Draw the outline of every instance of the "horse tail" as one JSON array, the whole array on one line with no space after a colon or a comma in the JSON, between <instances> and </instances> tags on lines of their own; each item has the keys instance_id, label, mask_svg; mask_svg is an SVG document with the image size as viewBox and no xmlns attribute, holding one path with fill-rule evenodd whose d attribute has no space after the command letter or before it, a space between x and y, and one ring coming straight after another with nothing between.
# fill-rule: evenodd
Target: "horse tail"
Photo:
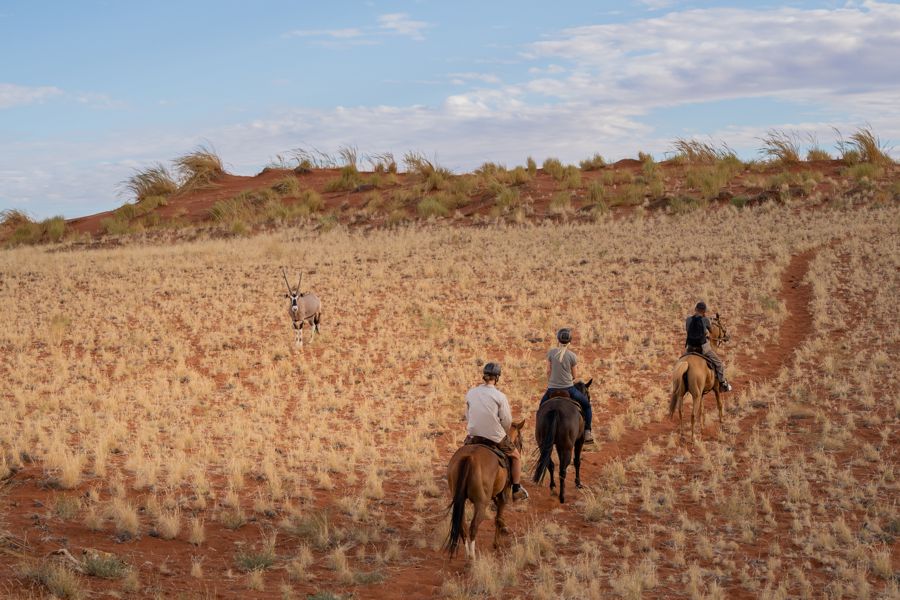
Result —
<instances>
[{"instance_id":1,"label":"horse tail","mask_svg":"<svg viewBox=\"0 0 900 600\"><path fill-rule=\"evenodd\" d=\"M688 383L687 379L689 370L689 363L686 361L682 361L676 364L673 376L673 388L669 408L669 417L672 417L679 401L687 391L688 387Z\"/></svg>"},{"instance_id":2,"label":"horse tail","mask_svg":"<svg viewBox=\"0 0 900 600\"><path fill-rule=\"evenodd\" d=\"M550 464L553 445L555 440L559 421L559 410L551 410L545 418L546 422L546 427L544 436L540 443L540 455L533 474L532 480L536 483L541 483Z\"/></svg>"},{"instance_id":3,"label":"horse tail","mask_svg":"<svg viewBox=\"0 0 900 600\"><path fill-rule=\"evenodd\" d=\"M451 513L451 519L450 530L443 548L453 557L458 549L458 542L462 538L464 527L465 505L467 498L469 481L472 470L472 458L468 456L463 456L457 465L457 474L455 487L452 491L453 498L448 508Z\"/></svg>"}]
</instances>

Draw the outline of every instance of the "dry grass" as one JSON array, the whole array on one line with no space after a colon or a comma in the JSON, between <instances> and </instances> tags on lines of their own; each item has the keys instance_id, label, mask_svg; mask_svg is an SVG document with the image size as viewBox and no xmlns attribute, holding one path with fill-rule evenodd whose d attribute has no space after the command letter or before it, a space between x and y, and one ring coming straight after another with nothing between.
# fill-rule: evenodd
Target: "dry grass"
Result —
<instances>
[{"instance_id":1,"label":"dry grass","mask_svg":"<svg viewBox=\"0 0 900 600\"><path fill-rule=\"evenodd\" d=\"M705 142L696 139L678 138L672 142L672 148L673 160L680 163L689 164L700 164L704 165L713 164L717 161L736 158L735 152L726 144L722 143L718 145L712 142Z\"/></svg>"},{"instance_id":2,"label":"dry grass","mask_svg":"<svg viewBox=\"0 0 900 600\"><path fill-rule=\"evenodd\" d=\"M795 132L787 132L783 130L771 130L763 137L758 139L764 144L760 151L761 154L771 160L784 164L797 164L800 160L800 136Z\"/></svg>"},{"instance_id":3,"label":"dry grass","mask_svg":"<svg viewBox=\"0 0 900 600\"><path fill-rule=\"evenodd\" d=\"M193 151L176 158L173 162L180 179L179 190L192 190L207 187L214 184L216 180L226 173L221 159L211 147L200 146Z\"/></svg>"},{"instance_id":4,"label":"dry grass","mask_svg":"<svg viewBox=\"0 0 900 600\"><path fill-rule=\"evenodd\" d=\"M165 197L177 191L179 186L168 170L163 164L158 163L142 170L137 170L127 179L120 184L121 191L129 194L135 202L140 202L150 197L156 196Z\"/></svg>"},{"instance_id":5,"label":"dry grass","mask_svg":"<svg viewBox=\"0 0 900 600\"><path fill-rule=\"evenodd\" d=\"M24 466L24 455L52 481L69 466L70 484L94 492L39 492L85 497L70 519L46 519L49 528L80 527L86 539L132 538L156 530L155 546L198 544L207 558L195 578L180 570L187 585L208 583L233 568L235 585L273 590L286 579L301 589L333 579L359 596L373 583L434 558L433 542L442 537L443 474L447 459L463 435L459 404L480 363L496 356L508 374L503 385L517 415L532 416L544 381L543 357L559 321L575 328L582 376L594 378L595 432L601 445L617 441L618 461L603 453L586 458L584 490L571 490L573 503L547 509L546 490L533 490L531 506L515 506L509 519L517 532L498 553L490 553L446 580L448 595L605 598L651 596L822 596L840 588L845 595L889 596L891 581L890 544L900 533L896 504L897 416L896 394L898 207L810 211L770 205L676 215L644 214L586 224L458 229L430 227L365 232L285 230L254 237L55 253L24 247L0 253L0 299L10 326L0 329L4 408L0 455L7 470ZM726 397L726 423L720 427L710 404L702 444L684 446L671 425L658 427L686 313L699 296L721 310L735 338L725 357L741 388ZM796 320L782 300L782 276L793 255L815 248L808 276L812 324L770 378L744 381L778 344L781 324ZM276 265L297 263L308 269L303 285L321 294L328 308L320 334L300 352L293 345ZM605 202L637 182L598 179L595 204ZM867 347L844 343L847 320L864 306L867 318L854 322ZM60 305L43 301L50 281L78 317L60 320ZM153 292L134 327L133 289L141 286ZM257 528L278 527L279 538L259 542ZM511 208L525 210L529 200L520 192Z\"/></svg>"}]
</instances>

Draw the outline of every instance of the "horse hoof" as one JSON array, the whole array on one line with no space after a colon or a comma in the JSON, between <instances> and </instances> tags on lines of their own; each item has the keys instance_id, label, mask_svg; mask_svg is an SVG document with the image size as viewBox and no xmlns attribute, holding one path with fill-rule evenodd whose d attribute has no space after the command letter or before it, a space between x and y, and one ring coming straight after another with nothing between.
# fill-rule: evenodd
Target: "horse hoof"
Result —
<instances>
[{"instance_id":1,"label":"horse hoof","mask_svg":"<svg viewBox=\"0 0 900 600\"><path fill-rule=\"evenodd\" d=\"M577 489L583 489L584 486L580 482L576 482L575 485Z\"/></svg>"}]
</instances>

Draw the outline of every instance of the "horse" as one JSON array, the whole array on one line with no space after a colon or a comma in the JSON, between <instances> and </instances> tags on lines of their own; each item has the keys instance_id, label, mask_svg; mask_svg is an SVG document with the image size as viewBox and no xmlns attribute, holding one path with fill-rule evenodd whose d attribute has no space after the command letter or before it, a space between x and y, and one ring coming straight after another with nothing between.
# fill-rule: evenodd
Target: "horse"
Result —
<instances>
[{"instance_id":1,"label":"horse","mask_svg":"<svg viewBox=\"0 0 900 600\"><path fill-rule=\"evenodd\" d=\"M451 557L455 555L460 540L464 541L466 558L475 558L475 540L479 525L486 517L488 501L493 501L496 507L494 542L495 549L499 546L501 534L508 531L503 520L503 510L508 500L508 470L501 465L497 455L490 449L482 445L474 444L466 444L458 449L449 462L447 478L452 501L447 509L451 512L450 530L444 548ZM510 443L522 452L522 437L521 433L525 420L512 423L509 433ZM467 500L474 505L474 513L467 533L464 525L465 505Z\"/></svg>"},{"instance_id":2,"label":"horse","mask_svg":"<svg viewBox=\"0 0 900 600\"><path fill-rule=\"evenodd\" d=\"M669 419L673 418L676 406L679 414L679 434L683 436L683 412L684 394L689 393L692 398L691 427L691 440L693 444L695 434L695 421L699 422L701 433L705 423L703 408L703 396L711 391L715 394L720 423L723 419L723 405L721 397L720 386L714 370L709 364L704 357L694 354L686 354L677 361L674 367L672 383L672 392L669 408ZM710 343L716 350L722 344L729 340L728 333L718 314L710 321L709 338Z\"/></svg>"},{"instance_id":3,"label":"horse","mask_svg":"<svg viewBox=\"0 0 900 600\"><path fill-rule=\"evenodd\" d=\"M554 464L552 460L552 450L555 445L559 462L559 502L565 504L565 482L567 469L574 452L575 484L578 489L583 488L580 476L581 454L584 442L585 421L577 403L566 396L556 396L549 399L538 408L535 427L535 436L539 451L539 458L534 471L532 479L535 483L542 483L545 472L549 470L551 494L556 487L554 479ZM580 381L574 384L590 401L589 389L593 380L586 383Z\"/></svg>"}]
</instances>

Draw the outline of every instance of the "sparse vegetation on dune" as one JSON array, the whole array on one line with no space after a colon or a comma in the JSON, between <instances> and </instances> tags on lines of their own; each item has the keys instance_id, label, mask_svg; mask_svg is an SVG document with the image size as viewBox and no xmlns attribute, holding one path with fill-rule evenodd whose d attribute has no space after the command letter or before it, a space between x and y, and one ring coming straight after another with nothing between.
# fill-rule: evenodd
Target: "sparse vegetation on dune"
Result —
<instances>
[{"instance_id":1,"label":"sparse vegetation on dune","mask_svg":"<svg viewBox=\"0 0 900 600\"><path fill-rule=\"evenodd\" d=\"M678 163L693 164L703 164L707 165L716 163L717 161L729 159L736 159L737 155L727 144L723 143L717 145L712 142L704 142L696 139L678 138L672 142L673 152L672 160Z\"/></svg>"},{"instance_id":2,"label":"sparse vegetation on dune","mask_svg":"<svg viewBox=\"0 0 900 600\"><path fill-rule=\"evenodd\" d=\"M185 191L200 189L214 184L216 180L225 174L224 166L220 158L211 147L200 146L193 151L185 154L174 159L173 163L180 177L180 184L179 189Z\"/></svg>"},{"instance_id":3,"label":"sparse vegetation on dune","mask_svg":"<svg viewBox=\"0 0 900 600\"><path fill-rule=\"evenodd\" d=\"M166 167L160 163L141 170L137 170L127 179L120 184L121 189L131 195L135 203L139 203L151 197L166 197L178 190L178 184L171 175Z\"/></svg>"},{"instance_id":4,"label":"sparse vegetation on dune","mask_svg":"<svg viewBox=\"0 0 900 600\"><path fill-rule=\"evenodd\" d=\"M45 243L59 242L64 238L67 232L66 223L63 217L57 216L39 221L35 221L23 211L12 209L0 211L0 238L7 246L30 245Z\"/></svg>"},{"instance_id":5,"label":"sparse vegetation on dune","mask_svg":"<svg viewBox=\"0 0 900 600\"><path fill-rule=\"evenodd\" d=\"M706 211L699 190L668 201L671 214L636 209L625 217L523 227L452 228L432 226L362 231L291 228L241 238L57 252L20 248L0 252L0 301L11 325L0 331L3 410L0 419L0 474L14 480L1 522L28 535L29 553L45 558L63 535L79 564L41 563L0 575L9 590L29 585L62 596L202 594L213 581L221 596L308 595L319 589L366 598L399 582L450 597L595 598L777 596L889 597L895 586L891 549L900 528L896 504L898 385L894 370L900 325L896 309L899 207L882 203L845 209L798 210L790 203L726 203ZM445 561L438 552L446 536L444 467L464 435L463 395L487 359L504 363L503 388L529 429L545 379L545 353L560 322L574 328L581 376L592 377L597 449L584 455L584 490L574 490L567 509L530 484L531 500L508 511L512 535L494 552L485 526L475 562ZM671 366L681 350L683 317L700 296L720 312L734 338L723 353L736 391L727 395L722 425L711 404L697 445L685 444L665 418ZM487 165L469 179L454 176L445 189L422 194L420 185L366 193L376 209L417 211L427 199L453 215L464 185L488 194L497 215L529 214L533 198L511 169ZM562 222L587 201L599 216L617 201L644 204L667 165L646 162L626 176L608 167L574 191L546 178L547 208ZM301 352L293 345L277 264L304 269L303 286L324 298L322 330ZM325 206L299 175L300 191L274 174L243 203ZM692 166L698 189L720 169L744 174L744 166L721 160ZM761 185L802 189L806 173L762 174ZM88 575L80 549L113 547L117 555L96 554ZM846 323L864 307L866 318L852 321L865 346L847 342ZM131 298L137 288L147 290L137 323ZM50 285L77 317L45 298Z\"/></svg>"}]
</instances>

